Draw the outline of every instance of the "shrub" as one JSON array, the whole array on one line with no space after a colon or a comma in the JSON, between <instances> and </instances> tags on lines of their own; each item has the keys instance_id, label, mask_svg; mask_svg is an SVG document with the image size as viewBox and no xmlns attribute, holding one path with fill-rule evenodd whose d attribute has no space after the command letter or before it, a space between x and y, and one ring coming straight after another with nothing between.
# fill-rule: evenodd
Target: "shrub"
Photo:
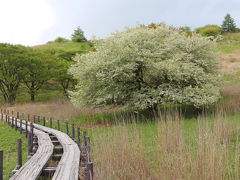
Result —
<instances>
[{"instance_id":1,"label":"shrub","mask_svg":"<svg viewBox=\"0 0 240 180\"><path fill-rule=\"evenodd\" d=\"M222 30L219 26L215 25L206 25L208 26L201 27L196 29L195 31L203 36L209 37L210 36L216 37L221 34Z\"/></svg>"},{"instance_id":2,"label":"shrub","mask_svg":"<svg viewBox=\"0 0 240 180\"><path fill-rule=\"evenodd\" d=\"M59 43L70 41L67 39L62 37L58 37L53 41Z\"/></svg>"}]
</instances>

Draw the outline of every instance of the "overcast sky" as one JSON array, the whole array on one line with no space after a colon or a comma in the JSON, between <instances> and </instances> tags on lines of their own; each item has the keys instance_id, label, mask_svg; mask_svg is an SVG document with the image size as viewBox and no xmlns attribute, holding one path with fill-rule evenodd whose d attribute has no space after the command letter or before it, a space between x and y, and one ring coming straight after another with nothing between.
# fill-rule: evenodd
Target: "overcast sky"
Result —
<instances>
[{"instance_id":1,"label":"overcast sky","mask_svg":"<svg viewBox=\"0 0 240 180\"><path fill-rule=\"evenodd\" d=\"M89 39L94 36L98 38L103 38L117 30L124 30L126 27L135 26L139 24L145 24L165 22L167 24L177 26L189 26L193 29L208 24L214 24L221 25L224 17L229 12L238 26L240 23L240 0L0 0L0 42L6 42L15 44L32 45L43 44L60 36L70 38L73 31L77 26L81 27L85 33L86 37Z\"/></svg>"}]
</instances>

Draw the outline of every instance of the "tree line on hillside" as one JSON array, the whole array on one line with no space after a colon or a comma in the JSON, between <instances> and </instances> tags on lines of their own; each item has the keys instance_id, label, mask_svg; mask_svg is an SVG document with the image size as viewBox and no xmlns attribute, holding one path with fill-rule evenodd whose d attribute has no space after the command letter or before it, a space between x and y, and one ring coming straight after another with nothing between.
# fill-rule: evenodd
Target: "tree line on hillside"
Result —
<instances>
[{"instance_id":1,"label":"tree line on hillside","mask_svg":"<svg viewBox=\"0 0 240 180\"><path fill-rule=\"evenodd\" d=\"M5 102L8 103L13 104L15 101L21 85L24 85L27 89L32 101L34 101L37 93L44 83L51 79L54 80L60 84L65 92L68 87L75 82L71 76L67 74L67 70L72 62L67 61L58 57L33 48L21 46L22 45L13 45L2 43L0 45L0 90L2 93Z\"/></svg>"},{"instance_id":2,"label":"tree line on hillside","mask_svg":"<svg viewBox=\"0 0 240 180\"><path fill-rule=\"evenodd\" d=\"M231 16L232 15L228 14L224 17L224 19L221 26L215 25L208 25L201 27L197 28L192 32L195 32L201 34L203 36L210 37L208 36L216 37L221 34L228 33L240 32L240 29L238 28L237 27L234 20ZM179 28L181 29L181 30L186 32L191 35L192 33L191 28L187 26Z\"/></svg>"},{"instance_id":3,"label":"tree line on hillside","mask_svg":"<svg viewBox=\"0 0 240 180\"><path fill-rule=\"evenodd\" d=\"M13 45L5 43L0 43L0 90L4 99L5 103L14 104L17 96L20 90L20 87L24 86L26 88L31 100L31 101L35 101L35 98L40 89L42 88L45 83L51 80L58 84L61 88L64 95L68 97L68 91L69 89L73 90L75 86L76 82L72 75L68 74L68 70L71 65L75 63L71 58L77 54L82 54L81 50L68 51L52 49L52 48L43 50L38 48L27 47L20 45ZM83 42L87 41L82 30L78 27L72 35L72 42ZM69 41L64 38L58 37L54 42L60 42Z\"/></svg>"}]
</instances>

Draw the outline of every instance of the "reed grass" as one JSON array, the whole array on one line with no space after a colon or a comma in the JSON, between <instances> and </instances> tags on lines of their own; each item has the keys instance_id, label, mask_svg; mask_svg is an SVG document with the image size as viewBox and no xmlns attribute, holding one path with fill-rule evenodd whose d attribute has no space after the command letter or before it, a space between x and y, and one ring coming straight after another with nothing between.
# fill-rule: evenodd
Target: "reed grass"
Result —
<instances>
[{"instance_id":1,"label":"reed grass","mask_svg":"<svg viewBox=\"0 0 240 180\"><path fill-rule=\"evenodd\" d=\"M237 125L222 112L215 113L214 118L209 118L202 116L195 120L197 125L194 132L190 131L184 124L185 123L180 114L171 112L163 115L157 119L154 127L156 130L150 141L143 138L143 133L137 124L128 124L115 126L102 133L93 133L93 161L95 164L95 178L101 180L106 180L110 179L119 180L137 179L176 180L176 179L183 180L213 180L240 179L239 138L240 123ZM187 139L191 136L191 140Z\"/></svg>"}]
</instances>

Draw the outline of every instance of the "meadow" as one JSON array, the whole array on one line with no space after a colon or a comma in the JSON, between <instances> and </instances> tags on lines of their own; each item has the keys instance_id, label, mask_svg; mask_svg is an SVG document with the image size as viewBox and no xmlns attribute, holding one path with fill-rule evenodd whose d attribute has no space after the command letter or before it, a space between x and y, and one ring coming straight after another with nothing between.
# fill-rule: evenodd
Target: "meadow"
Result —
<instances>
[{"instance_id":1,"label":"meadow","mask_svg":"<svg viewBox=\"0 0 240 180\"><path fill-rule=\"evenodd\" d=\"M56 129L56 120L61 120L61 130L65 131L64 122L73 123L82 130L86 130L91 138L91 145L92 157L94 164L94 175L96 179L120 179L164 179L168 180L179 179L240 179L240 160L239 162L240 147L239 142L240 124L239 120L240 116L240 92L239 69L235 68L240 64L240 59L237 51L240 47L239 41L240 37L239 33L224 35L224 39L218 43L217 50L219 54L218 59L221 64L221 71L223 76L222 83L223 87L222 94L223 98L215 105L201 109L200 110L189 106L169 105L159 107L159 112L158 116L152 116L145 111L135 111L130 108L122 106L93 107L77 108L72 105L69 100L64 98L62 93L56 84L50 82L39 92L36 103L29 103L30 100L24 91L18 96L17 102L14 106L2 105L2 108L7 108L16 112L18 111L27 114L44 116L48 118L52 117L55 120L53 125ZM4 172L6 177L14 167L16 140L20 135L5 124L0 124L0 139L7 139L9 140L0 142L0 148L9 152L9 162L10 164ZM65 48L63 44L56 45L51 43L43 46L44 48L53 47ZM66 45L70 50L73 43L68 41ZM24 152L26 153L26 143Z\"/></svg>"},{"instance_id":2,"label":"meadow","mask_svg":"<svg viewBox=\"0 0 240 180\"><path fill-rule=\"evenodd\" d=\"M239 122L237 122L237 117L226 117L220 112L211 118L202 116L195 119L184 119L183 121L178 113L171 112L166 114L161 117L156 119L156 122L152 123L124 125L119 125L112 128L108 128L100 133L95 130L92 132L93 146L93 159L95 163L95 178L100 179L164 179L168 180L175 179L239 179L239 174L240 170L239 165Z\"/></svg>"},{"instance_id":3,"label":"meadow","mask_svg":"<svg viewBox=\"0 0 240 180\"><path fill-rule=\"evenodd\" d=\"M92 159L94 163L95 178L100 179L187 179L239 179L240 168L239 155L239 138L240 126L239 119L240 115L239 100L239 96L232 97L228 94L228 99L224 99L215 106L193 113L194 109L190 107L181 106L169 107L161 107L159 113L158 117L154 117L148 116L146 112L141 112L137 114L131 111L127 111L122 107L94 108L76 109L72 104L65 100L31 104L24 104L13 107L9 110L20 111L28 109L27 113L38 114L47 117L53 117L54 120L61 119L61 130L65 132L65 126L63 122L74 123L76 127L80 127L81 131L86 130L91 138L91 143ZM55 120L52 127L57 128ZM46 125L49 126L49 120ZM70 135L72 133L70 127Z\"/></svg>"},{"instance_id":4,"label":"meadow","mask_svg":"<svg viewBox=\"0 0 240 180\"><path fill-rule=\"evenodd\" d=\"M239 39L240 41L240 33L238 32L236 33L227 33L222 36L222 40L218 42L217 49L217 51L225 53L231 53L237 50L239 50L240 46Z\"/></svg>"}]
</instances>

